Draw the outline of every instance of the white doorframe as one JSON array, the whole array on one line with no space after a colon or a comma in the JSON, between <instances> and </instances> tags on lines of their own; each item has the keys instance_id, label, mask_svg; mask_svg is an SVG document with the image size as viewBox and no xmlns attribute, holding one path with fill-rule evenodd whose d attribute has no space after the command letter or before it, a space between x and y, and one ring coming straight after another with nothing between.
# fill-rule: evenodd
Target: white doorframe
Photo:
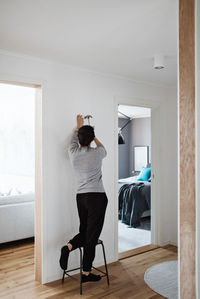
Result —
<instances>
[{"instance_id":1,"label":"white doorframe","mask_svg":"<svg viewBox=\"0 0 200 299\"><path fill-rule=\"evenodd\" d=\"M43 107L42 93L42 89L45 83L44 81L18 76L0 73L0 83L7 83L13 85L19 85L27 87L32 87L36 89L35 102L35 209L34 224L35 228L34 261L35 265L34 270L35 279L41 283L43 283L44 279L43 266L43 253L44 249L43 242L44 238L43 233L43 217L42 213L43 191L43 183L42 178L43 174L42 155L42 147L43 149L42 140L42 130L43 112L42 105Z\"/></svg>"},{"instance_id":2,"label":"white doorframe","mask_svg":"<svg viewBox=\"0 0 200 299\"><path fill-rule=\"evenodd\" d=\"M132 98L119 96L114 96L114 118L115 122L114 124L115 144L114 148L115 148L114 156L115 162L114 173L115 171L114 180L114 198L117 199L118 197L118 116L118 104L124 105L137 106L142 107L151 108L151 152L152 174L152 182L153 188L151 188L151 244L158 245L160 244L161 237L159 227L160 229L160 216L159 218L160 204L159 200L160 198L160 186L159 182L160 174L159 176L160 168L159 170L160 160L159 152L160 120L160 115L159 110L161 102L136 98ZM118 202L116 199L114 202L114 237L115 259L118 260Z\"/></svg>"}]
</instances>

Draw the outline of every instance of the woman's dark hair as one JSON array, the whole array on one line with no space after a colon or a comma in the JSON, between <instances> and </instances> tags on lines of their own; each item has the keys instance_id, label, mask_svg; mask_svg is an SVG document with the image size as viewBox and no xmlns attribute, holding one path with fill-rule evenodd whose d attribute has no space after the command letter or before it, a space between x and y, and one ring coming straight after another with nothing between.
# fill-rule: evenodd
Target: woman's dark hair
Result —
<instances>
[{"instance_id":1,"label":"woman's dark hair","mask_svg":"<svg viewBox=\"0 0 200 299\"><path fill-rule=\"evenodd\" d=\"M81 146L89 146L92 141L93 141L95 136L93 127L88 125L86 125L79 128L78 132L78 136L79 142Z\"/></svg>"}]
</instances>

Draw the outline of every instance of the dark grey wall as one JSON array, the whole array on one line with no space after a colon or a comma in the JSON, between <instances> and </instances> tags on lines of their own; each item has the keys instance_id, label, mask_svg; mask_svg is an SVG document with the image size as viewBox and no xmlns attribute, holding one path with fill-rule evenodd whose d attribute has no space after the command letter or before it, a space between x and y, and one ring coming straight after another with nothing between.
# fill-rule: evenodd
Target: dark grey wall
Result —
<instances>
[{"instance_id":1,"label":"dark grey wall","mask_svg":"<svg viewBox=\"0 0 200 299\"><path fill-rule=\"evenodd\" d=\"M139 118L132 120L122 132L123 136L125 140L125 144L121 145L118 145L118 162L119 168L118 166L119 172L118 170L119 179L121 178L125 178L131 176L132 176L133 166L133 147L136 146L140 146L144 145L147 146L151 146L151 118L149 117L147 118ZM127 121L126 119L118 118L118 123L119 127L122 127Z\"/></svg>"},{"instance_id":2,"label":"dark grey wall","mask_svg":"<svg viewBox=\"0 0 200 299\"><path fill-rule=\"evenodd\" d=\"M130 165L129 167L130 159L130 145L131 127L131 123L130 123L123 129L122 134L125 140L125 144L122 144L118 145L118 175L119 179L129 177L129 171ZM119 118L118 119L118 127L121 128L126 122L127 124L127 119Z\"/></svg>"},{"instance_id":3,"label":"dark grey wall","mask_svg":"<svg viewBox=\"0 0 200 299\"><path fill-rule=\"evenodd\" d=\"M131 128L130 133L131 131L130 144L130 166L129 171L130 169L130 176L133 170L134 161L133 152L133 147L136 146L147 146L151 147L151 118L149 117L145 118L137 118L131 121Z\"/></svg>"}]
</instances>

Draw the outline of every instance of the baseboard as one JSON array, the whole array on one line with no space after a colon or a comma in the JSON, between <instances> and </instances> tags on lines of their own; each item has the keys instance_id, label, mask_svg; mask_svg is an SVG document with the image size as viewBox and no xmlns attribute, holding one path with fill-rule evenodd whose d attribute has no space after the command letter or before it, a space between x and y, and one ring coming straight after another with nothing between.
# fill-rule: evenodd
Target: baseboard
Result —
<instances>
[{"instance_id":1,"label":"baseboard","mask_svg":"<svg viewBox=\"0 0 200 299\"><path fill-rule=\"evenodd\" d=\"M1 243L0 244L0 249L5 249L11 247L9 248L14 248L19 247L23 245L29 244L33 244L34 242L34 237L30 237L28 238L17 240Z\"/></svg>"},{"instance_id":2,"label":"baseboard","mask_svg":"<svg viewBox=\"0 0 200 299\"><path fill-rule=\"evenodd\" d=\"M164 241L166 242L162 242L158 245L161 247L162 247L170 245L177 247L178 247L177 243L176 243L172 241Z\"/></svg>"},{"instance_id":3,"label":"baseboard","mask_svg":"<svg viewBox=\"0 0 200 299\"><path fill-rule=\"evenodd\" d=\"M125 252L119 253L118 256L119 260L133 256L147 252L158 248L158 246L157 245L149 244L151 245L146 245L138 248L129 250Z\"/></svg>"},{"instance_id":4,"label":"baseboard","mask_svg":"<svg viewBox=\"0 0 200 299\"><path fill-rule=\"evenodd\" d=\"M178 247L177 241L176 243L171 241L170 244L167 245L172 245L176 247Z\"/></svg>"}]
</instances>

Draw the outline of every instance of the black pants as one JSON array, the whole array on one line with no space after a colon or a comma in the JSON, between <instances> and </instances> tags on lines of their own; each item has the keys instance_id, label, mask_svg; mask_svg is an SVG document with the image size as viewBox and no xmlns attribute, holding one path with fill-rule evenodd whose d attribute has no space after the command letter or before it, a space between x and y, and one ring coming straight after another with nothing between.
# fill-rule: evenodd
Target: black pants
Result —
<instances>
[{"instance_id":1,"label":"black pants","mask_svg":"<svg viewBox=\"0 0 200 299\"><path fill-rule=\"evenodd\" d=\"M103 226L105 214L106 209L108 200L105 193L90 192L92 193L87 193L77 194L77 204L80 221L80 225L79 232L73 239L68 242L72 244L72 250L73 250L79 247L84 247L83 262L83 271L87 272L91 271L92 264L95 257L95 248Z\"/></svg>"}]
</instances>

